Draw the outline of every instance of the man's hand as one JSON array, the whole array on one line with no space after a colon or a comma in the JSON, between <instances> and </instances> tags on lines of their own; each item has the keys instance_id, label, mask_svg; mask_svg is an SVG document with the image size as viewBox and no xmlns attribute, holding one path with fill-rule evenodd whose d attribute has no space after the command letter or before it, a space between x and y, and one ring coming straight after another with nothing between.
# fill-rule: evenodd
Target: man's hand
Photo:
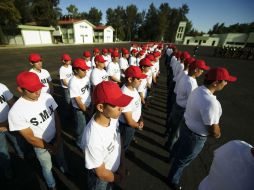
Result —
<instances>
[{"instance_id":1,"label":"man's hand","mask_svg":"<svg viewBox=\"0 0 254 190\"><path fill-rule=\"evenodd\" d=\"M0 127L0 132L5 132L9 130L5 127Z\"/></svg>"}]
</instances>

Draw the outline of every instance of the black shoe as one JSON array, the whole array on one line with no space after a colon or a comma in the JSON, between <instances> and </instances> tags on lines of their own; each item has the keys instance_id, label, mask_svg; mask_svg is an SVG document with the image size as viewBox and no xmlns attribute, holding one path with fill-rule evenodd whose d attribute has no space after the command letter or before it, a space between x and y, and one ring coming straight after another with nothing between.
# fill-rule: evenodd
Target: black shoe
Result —
<instances>
[{"instance_id":1,"label":"black shoe","mask_svg":"<svg viewBox=\"0 0 254 190\"><path fill-rule=\"evenodd\" d=\"M182 186L178 185L180 184L168 183L168 186L173 190L183 190Z\"/></svg>"}]
</instances>

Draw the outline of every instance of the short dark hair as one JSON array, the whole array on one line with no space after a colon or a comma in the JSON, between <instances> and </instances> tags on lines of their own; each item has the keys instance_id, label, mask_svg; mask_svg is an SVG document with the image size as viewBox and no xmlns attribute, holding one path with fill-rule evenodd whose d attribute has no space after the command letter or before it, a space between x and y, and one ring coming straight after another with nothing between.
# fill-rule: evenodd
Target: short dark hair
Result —
<instances>
[{"instance_id":1,"label":"short dark hair","mask_svg":"<svg viewBox=\"0 0 254 190\"><path fill-rule=\"evenodd\" d=\"M224 80L210 80L204 79L204 85L210 85L214 82L217 81L220 83Z\"/></svg>"}]
</instances>

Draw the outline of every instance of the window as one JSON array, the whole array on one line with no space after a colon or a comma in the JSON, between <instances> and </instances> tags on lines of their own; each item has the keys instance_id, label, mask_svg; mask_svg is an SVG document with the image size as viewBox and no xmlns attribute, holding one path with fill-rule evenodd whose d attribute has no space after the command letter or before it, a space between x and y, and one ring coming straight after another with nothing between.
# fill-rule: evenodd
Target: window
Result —
<instances>
[{"instance_id":1,"label":"window","mask_svg":"<svg viewBox=\"0 0 254 190\"><path fill-rule=\"evenodd\" d=\"M187 40L186 44L188 45L190 41L191 40Z\"/></svg>"},{"instance_id":2,"label":"window","mask_svg":"<svg viewBox=\"0 0 254 190\"><path fill-rule=\"evenodd\" d=\"M206 40L203 40L203 43L206 43Z\"/></svg>"},{"instance_id":3,"label":"window","mask_svg":"<svg viewBox=\"0 0 254 190\"><path fill-rule=\"evenodd\" d=\"M198 43L198 40L195 40L195 43Z\"/></svg>"}]
</instances>

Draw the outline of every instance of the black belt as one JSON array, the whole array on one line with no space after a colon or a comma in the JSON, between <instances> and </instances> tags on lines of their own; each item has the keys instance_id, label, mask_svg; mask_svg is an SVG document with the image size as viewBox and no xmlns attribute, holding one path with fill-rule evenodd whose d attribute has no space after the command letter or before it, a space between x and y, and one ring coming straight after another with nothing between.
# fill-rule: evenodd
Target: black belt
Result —
<instances>
[{"instance_id":1,"label":"black belt","mask_svg":"<svg viewBox=\"0 0 254 190\"><path fill-rule=\"evenodd\" d=\"M202 137L208 137L206 136L205 136L198 134L194 132L190 129L189 128L186 124L187 123L184 123L186 127L189 131L190 132L195 135Z\"/></svg>"}]
</instances>

